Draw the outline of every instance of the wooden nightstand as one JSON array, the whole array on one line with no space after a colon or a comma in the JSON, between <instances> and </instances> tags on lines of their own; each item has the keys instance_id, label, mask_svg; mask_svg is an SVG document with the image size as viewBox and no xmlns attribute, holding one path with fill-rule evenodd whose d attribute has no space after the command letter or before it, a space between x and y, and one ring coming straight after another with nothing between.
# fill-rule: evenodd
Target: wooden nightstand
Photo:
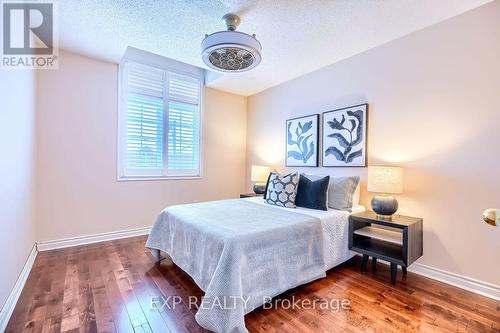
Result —
<instances>
[{"instance_id":1,"label":"wooden nightstand","mask_svg":"<svg viewBox=\"0 0 500 333\"><path fill-rule=\"evenodd\" d=\"M258 195L254 193L248 193L244 194L240 194L240 198L258 197L262 197L262 195Z\"/></svg>"},{"instance_id":2,"label":"wooden nightstand","mask_svg":"<svg viewBox=\"0 0 500 333\"><path fill-rule=\"evenodd\" d=\"M406 268L423 254L423 220L419 218L397 215L393 215L392 220L378 219L376 213L371 211L367 211L359 214L354 214L349 217L349 249L363 255L361 266L361 270L365 271L369 256L372 257L373 268L375 266L377 258L391 263L391 282L395 285L397 272L397 265L401 266L404 274L406 274Z\"/></svg>"}]
</instances>

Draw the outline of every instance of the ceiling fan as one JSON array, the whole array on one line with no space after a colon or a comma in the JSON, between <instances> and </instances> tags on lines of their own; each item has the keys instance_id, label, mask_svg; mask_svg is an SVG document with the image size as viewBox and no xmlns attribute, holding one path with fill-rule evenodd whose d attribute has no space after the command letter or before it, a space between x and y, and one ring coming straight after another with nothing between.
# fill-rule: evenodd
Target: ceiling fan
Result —
<instances>
[{"instance_id":1,"label":"ceiling fan","mask_svg":"<svg viewBox=\"0 0 500 333\"><path fill-rule=\"evenodd\" d=\"M234 14L228 13L222 17L222 21L226 24L227 30L223 31L219 31L206 36L202 42L202 56L204 63L213 69L221 72L232 73L243 72L248 71L256 67L262 61L261 53L262 47L260 43L254 35L250 35L242 32L236 31L237 26L241 23L240 17Z\"/></svg>"}]
</instances>

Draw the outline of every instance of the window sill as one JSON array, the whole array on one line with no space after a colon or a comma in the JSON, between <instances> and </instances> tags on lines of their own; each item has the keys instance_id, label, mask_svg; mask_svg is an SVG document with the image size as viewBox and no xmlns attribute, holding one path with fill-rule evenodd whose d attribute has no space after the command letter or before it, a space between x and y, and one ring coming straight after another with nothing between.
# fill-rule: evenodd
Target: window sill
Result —
<instances>
[{"instance_id":1,"label":"window sill","mask_svg":"<svg viewBox=\"0 0 500 333\"><path fill-rule=\"evenodd\" d=\"M201 176L147 176L141 177L135 176L131 176L129 177L118 177L117 180L118 182L135 181L159 181L178 180L200 180L204 178Z\"/></svg>"}]
</instances>

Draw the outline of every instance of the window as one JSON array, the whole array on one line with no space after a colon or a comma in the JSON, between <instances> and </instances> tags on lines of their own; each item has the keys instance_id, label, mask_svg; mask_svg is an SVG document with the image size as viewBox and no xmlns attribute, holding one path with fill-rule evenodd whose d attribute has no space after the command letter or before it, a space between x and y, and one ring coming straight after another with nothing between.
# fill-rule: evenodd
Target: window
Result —
<instances>
[{"instance_id":1,"label":"window","mask_svg":"<svg viewBox=\"0 0 500 333\"><path fill-rule=\"evenodd\" d=\"M202 79L193 75L188 75L166 70L129 61L124 61L120 66L122 88L120 94L118 171L120 179L195 177L201 177L200 167L201 133L200 134L202 92L201 85Z\"/></svg>"}]
</instances>

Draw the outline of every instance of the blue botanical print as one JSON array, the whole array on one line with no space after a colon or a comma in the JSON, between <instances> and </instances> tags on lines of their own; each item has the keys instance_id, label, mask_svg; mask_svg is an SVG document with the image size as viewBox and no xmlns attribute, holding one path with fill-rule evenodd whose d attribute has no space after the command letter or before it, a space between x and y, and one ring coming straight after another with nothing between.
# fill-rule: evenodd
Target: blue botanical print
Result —
<instances>
[{"instance_id":1,"label":"blue botanical print","mask_svg":"<svg viewBox=\"0 0 500 333\"><path fill-rule=\"evenodd\" d=\"M352 152L353 147L363 141L363 110L357 110L355 111L347 111L346 113L349 118L347 120L343 113L340 121L336 118L327 122L328 126L334 131L327 136L337 140L342 150L334 146L328 147L325 151L325 156L332 155L338 160L346 163L350 163L357 157L363 156L363 148Z\"/></svg>"},{"instance_id":2,"label":"blue botanical print","mask_svg":"<svg viewBox=\"0 0 500 333\"><path fill-rule=\"evenodd\" d=\"M298 125L295 129L295 139L292 133L291 128L292 122L290 121L287 125L287 141L289 146L296 146L298 150L292 150L288 151L288 157L290 157L303 162L305 164L311 158L314 153L315 149L312 127L313 121L309 121L303 124L298 120ZM311 142L308 141L312 138Z\"/></svg>"}]
</instances>

